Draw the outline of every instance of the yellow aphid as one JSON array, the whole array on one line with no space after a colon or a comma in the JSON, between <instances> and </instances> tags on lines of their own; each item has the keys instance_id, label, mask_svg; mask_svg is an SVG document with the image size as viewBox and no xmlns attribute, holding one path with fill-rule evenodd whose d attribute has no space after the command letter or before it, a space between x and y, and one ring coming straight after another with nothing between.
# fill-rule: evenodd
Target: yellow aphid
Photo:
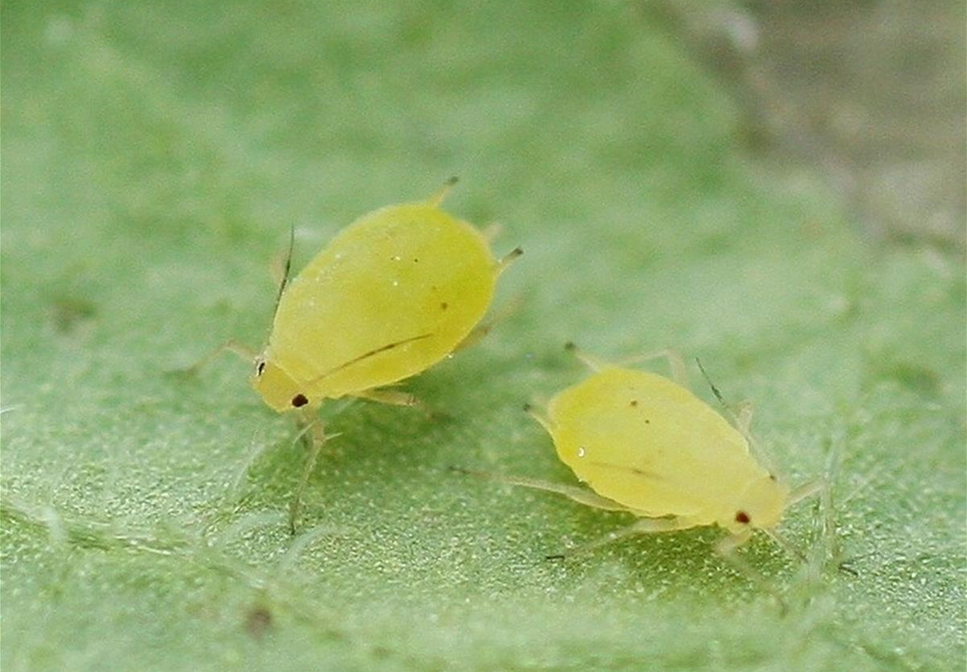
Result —
<instances>
[{"instance_id":1,"label":"yellow aphid","mask_svg":"<svg viewBox=\"0 0 967 672\"><path fill-rule=\"evenodd\" d=\"M188 370L195 372L225 349L256 360L251 384L269 406L279 412L296 411L301 436L309 449L301 478L290 504L290 527L294 530L303 491L327 436L315 412L325 400L349 396L398 405L413 405L418 402L409 393L387 388L422 371L482 337L490 327L480 324L491 302L498 276L522 251L517 248L498 261L492 256L487 237L469 224L446 213L439 206L455 178L429 200L385 207L364 215L341 232L288 285L283 277L270 335L265 349L259 355L231 341Z\"/></svg>"},{"instance_id":2,"label":"yellow aphid","mask_svg":"<svg viewBox=\"0 0 967 672\"><path fill-rule=\"evenodd\" d=\"M677 530L716 524L731 533L718 547L725 553L747 541L755 528L763 530L785 546L774 530L788 505L818 490L816 482L792 491L750 451L749 406L744 407L733 425L685 387L685 366L679 357L666 351L659 354L669 357L680 383L653 373L609 364L580 355L595 371L587 378L552 397L545 415L527 408L551 435L559 458L593 491L570 485L550 483L527 478L494 476L506 482L558 493L584 504L601 509L630 512L641 519L624 530L610 535L592 546L631 534Z\"/></svg>"},{"instance_id":3,"label":"yellow aphid","mask_svg":"<svg viewBox=\"0 0 967 672\"><path fill-rule=\"evenodd\" d=\"M393 402L393 398L376 390L415 375L449 355L464 342L482 319L492 299L498 274L519 253L518 249L499 263L492 255L486 238L470 224L455 218L438 207L446 190L427 201L388 206L364 215L338 234L301 272L280 296L268 344L257 360L251 383L269 406L280 412L319 405L322 401L351 395Z\"/></svg>"}]
</instances>

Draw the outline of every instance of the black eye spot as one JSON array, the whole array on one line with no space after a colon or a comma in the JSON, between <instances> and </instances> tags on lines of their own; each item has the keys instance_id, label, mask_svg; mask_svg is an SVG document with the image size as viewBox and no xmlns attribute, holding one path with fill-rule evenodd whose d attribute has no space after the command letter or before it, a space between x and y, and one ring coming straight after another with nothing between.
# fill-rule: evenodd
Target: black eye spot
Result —
<instances>
[{"instance_id":1,"label":"black eye spot","mask_svg":"<svg viewBox=\"0 0 967 672\"><path fill-rule=\"evenodd\" d=\"M260 360L257 364L256 367L256 375L261 376L263 373L266 365L265 362Z\"/></svg>"},{"instance_id":2,"label":"black eye spot","mask_svg":"<svg viewBox=\"0 0 967 672\"><path fill-rule=\"evenodd\" d=\"M441 302L440 305L441 310L445 310L444 311L448 309L449 305L447 302Z\"/></svg>"},{"instance_id":3,"label":"black eye spot","mask_svg":"<svg viewBox=\"0 0 967 672\"><path fill-rule=\"evenodd\" d=\"M308 401L307 397L300 393L293 397L291 402L292 406L297 408L306 405Z\"/></svg>"},{"instance_id":4,"label":"black eye spot","mask_svg":"<svg viewBox=\"0 0 967 672\"><path fill-rule=\"evenodd\" d=\"M739 523L746 524L750 523L751 520L748 514L744 511L739 510L735 516L735 521Z\"/></svg>"},{"instance_id":5,"label":"black eye spot","mask_svg":"<svg viewBox=\"0 0 967 672\"><path fill-rule=\"evenodd\" d=\"M772 481L776 481L777 479L775 475L773 474L769 474L769 479Z\"/></svg>"},{"instance_id":6,"label":"black eye spot","mask_svg":"<svg viewBox=\"0 0 967 672\"><path fill-rule=\"evenodd\" d=\"M638 401L637 399L632 399L634 400L631 400L629 405L632 407L637 407L639 402Z\"/></svg>"}]
</instances>

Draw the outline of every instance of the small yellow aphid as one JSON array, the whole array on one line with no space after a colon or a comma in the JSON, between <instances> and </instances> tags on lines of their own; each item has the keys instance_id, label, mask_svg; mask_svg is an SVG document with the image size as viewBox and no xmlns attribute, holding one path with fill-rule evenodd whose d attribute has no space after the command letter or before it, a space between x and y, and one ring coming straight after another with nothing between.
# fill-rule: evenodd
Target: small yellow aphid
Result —
<instances>
[{"instance_id":1,"label":"small yellow aphid","mask_svg":"<svg viewBox=\"0 0 967 672\"><path fill-rule=\"evenodd\" d=\"M735 427L686 388L685 367L680 357L668 351L645 357L668 356L677 382L653 373L604 363L584 355L578 355L595 371L591 376L553 396L545 415L527 408L551 435L559 458L591 489L513 477L495 477L510 483L555 492L592 507L632 513L641 519L631 526L590 545L591 547L633 534L679 530L715 524L731 533L717 547L725 554L747 541L756 529L763 530L785 546L774 530L786 507L819 489L815 482L792 491L750 452L752 443L748 428L752 412L747 404L735 418Z\"/></svg>"},{"instance_id":2,"label":"small yellow aphid","mask_svg":"<svg viewBox=\"0 0 967 672\"><path fill-rule=\"evenodd\" d=\"M279 412L296 411L309 452L301 480L290 505L290 526L294 529L303 490L326 437L315 411L325 400L350 396L396 405L416 405L412 394L385 388L421 372L485 334L489 327L480 323L491 302L498 276L522 251L517 248L498 261L492 256L487 237L469 224L446 213L439 206L455 178L429 200L384 207L362 216L342 231L288 284L283 277L268 343L259 355L231 342L224 348L255 358L251 382L268 406Z\"/></svg>"}]
</instances>

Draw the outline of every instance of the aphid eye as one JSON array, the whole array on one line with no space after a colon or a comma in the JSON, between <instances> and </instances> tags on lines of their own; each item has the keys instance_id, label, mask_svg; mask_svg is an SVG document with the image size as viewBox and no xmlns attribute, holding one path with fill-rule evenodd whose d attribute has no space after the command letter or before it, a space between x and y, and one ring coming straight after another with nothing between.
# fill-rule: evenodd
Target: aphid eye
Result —
<instances>
[{"instance_id":1,"label":"aphid eye","mask_svg":"<svg viewBox=\"0 0 967 672\"><path fill-rule=\"evenodd\" d=\"M308 400L306 396L300 393L293 397L291 402L292 406L298 408L303 406L307 404Z\"/></svg>"},{"instance_id":2,"label":"aphid eye","mask_svg":"<svg viewBox=\"0 0 967 672\"><path fill-rule=\"evenodd\" d=\"M773 474L770 473L769 475L769 479L772 481L776 481L777 479L777 477Z\"/></svg>"},{"instance_id":3,"label":"aphid eye","mask_svg":"<svg viewBox=\"0 0 967 672\"><path fill-rule=\"evenodd\" d=\"M744 511L739 510L735 516L735 521L739 523L746 524L751 522L749 515Z\"/></svg>"}]
</instances>

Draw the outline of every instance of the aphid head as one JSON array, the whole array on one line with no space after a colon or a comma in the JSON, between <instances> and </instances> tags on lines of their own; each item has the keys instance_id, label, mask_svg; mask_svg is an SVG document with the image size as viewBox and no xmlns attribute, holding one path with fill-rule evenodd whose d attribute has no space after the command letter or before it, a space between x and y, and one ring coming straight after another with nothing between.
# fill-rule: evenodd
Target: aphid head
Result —
<instances>
[{"instance_id":1,"label":"aphid head","mask_svg":"<svg viewBox=\"0 0 967 672\"><path fill-rule=\"evenodd\" d=\"M306 405L310 402L306 395L299 390L299 386L280 368L260 355L255 361L255 369L250 380L253 387L262 397L266 404L279 412L286 412Z\"/></svg>"},{"instance_id":2,"label":"aphid head","mask_svg":"<svg viewBox=\"0 0 967 672\"><path fill-rule=\"evenodd\" d=\"M732 533L738 533L752 528L771 529L777 525L781 518L787 502L789 491L785 485L770 474L751 482L742 495L737 499L738 505L728 521L723 521L723 526L728 528Z\"/></svg>"}]
</instances>

